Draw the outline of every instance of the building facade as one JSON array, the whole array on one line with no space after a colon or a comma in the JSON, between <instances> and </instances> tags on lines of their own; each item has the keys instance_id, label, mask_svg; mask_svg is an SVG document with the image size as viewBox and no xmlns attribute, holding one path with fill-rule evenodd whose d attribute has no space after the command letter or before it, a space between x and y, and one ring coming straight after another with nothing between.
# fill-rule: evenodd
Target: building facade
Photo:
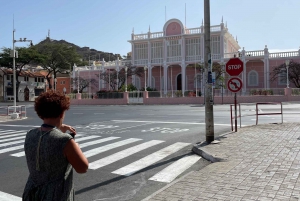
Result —
<instances>
[{"instance_id":1,"label":"building facade","mask_svg":"<svg viewBox=\"0 0 300 201\"><path fill-rule=\"evenodd\" d=\"M135 34L132 32L130 41L131 45L131 63L135 66L147 69L144 77L132 76L128 83L132 82L138 89L144 88L145 82L147 86L161 91L166 94L169 91L179 91L184 95L186 91L204 91L205 82L203 73L200 72L196 66L202 65L204 61L204 29L203 22L200 27L192 28L185 28L179 19L171 19L165 23L162 32L151 32L149 27L148 33L142 34ZM243 82L242 92L246 92L252 89L270 89L290 87L294 87L292 83L287 84L286 71L282 72L277 80L271 82L271 74L276 67L286 62L286 60L300 62L300 49L296 51L270 53L267 46L260 50L249 51L244 48L241 48L237 40L228 30L222 19L220 24L211 26L211 56L213 64L223 69L229 58L239 57L244 65L244 70L239 76ZM125 61L118 60L110 62L101 61L98 65L94 64L90 66L79 67L73 66L73 78L77 77L98 79L98 86L92 86L85 90L85 92L95 93L97 91L103 89L109 90L109 85L102 80L99 80L99 76L102 72L114 70L118 72L125 67ZM225 82L231 77L223 72ZM77 84L73 82L73 88Z\"/></svg>"},{"instance_id":2,"label":"building facade","mask_svg":"<svg viewBox=\"0 0 300 201\"><path fill-rule=\"evenodd\" d=\"M23 72L22 70L18 78L20 82L20 84L17 92L18 100L21 101L34 101L35 98L40 94L45 91L45 80L44 75L39 72L33 72L28 70L24 70ZM13 82L13 73L12 69L2 68L1 67L2 87L2 95L4 101L13 101L14 97Z\"/></svg>"}]
</instances>

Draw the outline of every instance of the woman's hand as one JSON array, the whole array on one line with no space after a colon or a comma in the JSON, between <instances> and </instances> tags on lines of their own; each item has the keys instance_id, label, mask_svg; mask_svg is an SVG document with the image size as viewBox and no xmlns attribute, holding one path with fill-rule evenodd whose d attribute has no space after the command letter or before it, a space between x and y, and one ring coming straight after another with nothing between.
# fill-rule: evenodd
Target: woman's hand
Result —
<instances>
[{"instance_id":1,"label":"woman's hand","mask_svg":"<svg viewBox=\"0 0 300 201\"><path fill-rule=\"evenodd\" d=\"M76 134L76 132L75 128L72 127L72 126L64 124L62 124L59 129L64 133L68 131L68 130L72 133Z\"/></svg>"}]
</instances>

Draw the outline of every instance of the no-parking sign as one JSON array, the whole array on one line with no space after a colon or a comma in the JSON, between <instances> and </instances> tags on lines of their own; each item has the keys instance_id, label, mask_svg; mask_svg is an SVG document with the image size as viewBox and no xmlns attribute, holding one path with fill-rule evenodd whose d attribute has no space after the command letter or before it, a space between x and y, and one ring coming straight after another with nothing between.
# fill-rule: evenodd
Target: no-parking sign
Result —
<instances>
[{"instance_id":1,"label":"no-parking sign","mask_svg":"<svg viewBox=\"0 0 300 201\"><path fill-rule=\"evenodd\" d=\"M241 90L242 86L242 80L240 78L236 77L235 78L231 78L228 82L227 85L228 89L232 92L237 92Z\"/></svg>"}]
</instances>

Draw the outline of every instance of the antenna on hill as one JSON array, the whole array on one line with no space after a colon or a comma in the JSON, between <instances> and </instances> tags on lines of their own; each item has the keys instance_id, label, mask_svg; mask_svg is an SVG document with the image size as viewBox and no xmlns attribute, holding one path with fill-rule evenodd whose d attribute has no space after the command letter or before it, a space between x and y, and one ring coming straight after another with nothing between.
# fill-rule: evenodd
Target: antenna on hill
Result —
<instances>
[{"instance_id":1,"label":"antenna on hill","mask_svg":"<svg viewBox=\"0 0 300 201\"><path fill-rule=\"evenodd\" d=\"M48 29L48 37L50 40L50 29Z\"/></svg>"}]
</instances>

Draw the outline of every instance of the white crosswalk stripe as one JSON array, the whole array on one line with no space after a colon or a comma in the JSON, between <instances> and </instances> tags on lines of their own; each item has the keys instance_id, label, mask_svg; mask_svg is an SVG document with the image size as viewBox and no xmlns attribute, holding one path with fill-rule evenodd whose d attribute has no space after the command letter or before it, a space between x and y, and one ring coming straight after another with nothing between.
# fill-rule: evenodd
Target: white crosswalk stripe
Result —
<instances>
[{"instance_id":1,"label":"white crosswalk stripe","mask_svg":"<svg viewBox=\"0 0 300 201\"><path fill-rule=\"evenodd\" d=\"M27 131L11 131L7 132L1 132L0 135L1 136L7 135L15 133L23 133L25 136L26 132Z\"/></svg>"},{"instance_id":2,"label":"white crosswalk stripe","mask_svg":"<svg viewBox=\"0 0 300 201\"><path fill-rule=\"evenodd\" d=\"M26 134L27 133L16 133L18 134L6 135L4 136L0 136L0 139L11 137L20 136L24 136L25 138Z\"/></svg>"},{"instance_id":3,"label":"white crosswalk stripe","mask_svg":"<svg viewBox=\"0 0 300 201\"><path fill-rule=\"evenodd\" d=\"M17 144L22 143L24 143L24 139L20 140L19 140L11 142L4 143L0 144L0 147L4 147Z\"/></svg>"},{"instance_id":4,"label":"white crosswalk stripe","mask_svg":"<svg viewBox=\"0 0 300 201\"><path fill-rule=\"evenodd\" d=\"M89 142L88 142L81 144L80 143L80 148L82 148L93 145L105 142L112 140L118 139L121 137L108 137L106 138L105 138Z\"/></svg>"},{"instance_id":5,"label":"white crosswalk stripe","mask_svg":"<svg viewBox=\"0 0 300 201\"><path fill-rule=\"evenodd\" d=\"M125 140L110 144L104 146L89 150L89 151L84 152L84 154L86 157L90 157L103 152L119 147L125 145L138 141L142 140L140 139L134 138L130 138L126 140Z\"/></svg>"},{"instance_id":6,"label":"white crosswalk stripe","mask_svg":"<svg viewBox=\"0 0 300 201\"><path fill-rule=\"evenodd\" d=\"M83 137L76 139L76 142L85 141L86 140L93 139L98 137L102 137L100 136L93 136L95 135L91 136ZM11 155L11 156L18 157L20 157L25 156L25 152L23 151L18 153L12 154Z\"/></svg>"},{"instance_id":7,"label":"white crosswalk stripe","mask_svg":"<svg viewBox=\"0 0 300 201\"><path fill-rule=\"evenodd\" d=\"M150 148L154 149L154 152L130 164L126 164L122 167L112 172L114 174L129 176L146 168L171 155L177 152L181 149L191 144L188 143L178 142L167 146L159 150L155 150L156 145L162 146L165 141L157 140L152 140L140 142L143 139L133 138L123 139L120 137L103 137L96 135L86 135L86 133L81 133L76 135L75 140L83 150L84 155L88 158L99 155L101 158L93 161L89 159L89 169L96 171L98 169L118 162L125 158L127 158L142 151ZM17 157L25 156L24 147L24 143L27 131L0 130L0 154L10 152L10 156ZM194 155L190 155L177 160L158 173L150 176L149 180L168 183L172 181L198 161L201 157ZM130 147L104 157L101 157L101 153L121 147L127 145L131 146ZM11 195L0 192L0 200L18 200L9 197ZM133 145L129 145L138 141L140 143ZM100 146L100 144L106 142L106 144ZM116 142L109 142L114 141Z\"/></svg>"},{"instance_id":8,"label":"white crosswalk stripe","mask_svg":"<svg viewBox=\"0 0 300 201\"><path fill-rule=\"evenodd\" d=\"M150 180L164 182L169 183L172 181L183 172L189 168L199 160L202 158L197 155L189 155L191 156L187 156L180 159L168 166L164 169L149 179Z\"/></svg>"},{"instance_id":9,"label":"white crosswalk stripe","mask_svg":"<svg viewBox=\"0 0 300 201\"><path fill-rule=\"evenodd\" d=\"M0 149L0 154L13 151L18 150L24 148L24 144L20 145L14 147L11 147L3 149Z\"/></svg>"},{"instance_id":10,"label":"white crosswalk stripe","mask_svg":"<svg viewBox=\"0 0 300 201\"><path fill-rule=\"evenodd\" d=\"M178 151L184 147L189 145L189 143L186 143L178 142L176 143L171 145L154 153L147 156L137 161L132 163L113 172L111 173L127 176L129 176L140 170L141 170L155 163L172 154Z\"/></svg>"},{"instance_id":11,"label":"white crosswalk stripe","mask_svg":"<svg viewBox=\"0 0 300 201\"><path fill-rule=\"evenodd\" d=\"M25 136L20 136L18 137L10 138L6 139L2 139L0 142L1 143L9 141L12 141L21 139L25 139Z\"/></svg>"},{"instance_id":12,"label":"white crosswalk stripe","mask_svg":"<svg viewBox=\"0 0 300 201\"><path fill-rule=\"evenodd\" d=\"M142 144L138 145L135 146L119 152L109 156L93 162L89 164L89 169L94 169L94 170L110 164L117 161L134 154L138 152L153 146L159 144L163 142L164 141L155 140L151 140L153 141L146 142Z\"/></svg>"},{"instance_id":13,"label":"white crosswalk stripe","mask_svg":"<svg viewBox=\"0 0 300 201\"><path fill-rule=\"evenodd\" d=\"M21 201L22 199L23 198L19 197L3 192L0 191L0 200L3 201Z\"/></svg>"}]
</instances>

